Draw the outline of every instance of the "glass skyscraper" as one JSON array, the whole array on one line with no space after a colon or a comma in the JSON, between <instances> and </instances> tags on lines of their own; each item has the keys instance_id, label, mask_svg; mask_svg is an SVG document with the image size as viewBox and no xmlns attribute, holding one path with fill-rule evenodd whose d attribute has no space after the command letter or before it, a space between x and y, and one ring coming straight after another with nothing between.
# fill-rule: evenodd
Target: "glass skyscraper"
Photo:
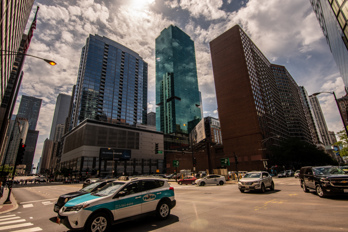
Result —
<instances>
[{"instance_id":1,"label":"glass skyscraper","mask_svg":"<svg viewBox=\"0 0 348 232\"><path fill-rule=\"evenodd\" d=\"M318 20L331 51L342 76L345 86L347 93L348 91L348 30L348 0L310 0L310 1L318 19Z\"/></svg>"},{"instance_id":2,"label":"glass skyscraper","mask_svg":"<svg viewBox=\"0 0 348 232\"><path fill-rule=\"evenodd\" d=\"M196 63L194 44L190 37L176 26L172 25L162 31L159 37L156 38L156 122L156 129L166 134L177 133L182 133L186 134L199 122L202 117L200 106L200 94L198 86Z\"/></svg>"},{"instance_id":3,"label":"glass skyscraper","mask_svg":"<svg viewBox=\"0 0 348 232\"><path fill-rule=\"evenodd\" d=\"M147 90L148 66L138 54L124 46L107 38L96 35L90 35L87 39L86 44L82 50L81 58L73 104L72 127L76 126L86 119L93 119L99 121L111 123L123 123L131 125L142 124L146 124L147 118Z\"/></svg>"}]
</instances>

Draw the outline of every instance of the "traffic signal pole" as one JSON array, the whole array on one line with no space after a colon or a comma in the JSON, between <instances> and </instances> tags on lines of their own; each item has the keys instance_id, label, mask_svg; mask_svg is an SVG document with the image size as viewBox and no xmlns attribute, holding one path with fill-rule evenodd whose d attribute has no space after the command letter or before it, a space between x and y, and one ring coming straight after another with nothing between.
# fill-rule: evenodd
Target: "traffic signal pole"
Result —
<instances>
[{"instance_id":1,"label":"traffic signal pole","mask_svg":"<svg viewBox=\"0 0 348 232\"><path fill-rule=\"evenodd\" d=\"M22 159L24 154L25 149L25 145L22 143L22 139L21 138L20 142L16 158L13 171L12 174L12 180L10 184L11 185L8 185L9 190L8 193L7 199L5 200L4 204L10 204L12 203L10 199L11 194L12 190L12 185L13 187L14 180L17 164L19 164L20 159Z\"/></svg>"}]
</instances>

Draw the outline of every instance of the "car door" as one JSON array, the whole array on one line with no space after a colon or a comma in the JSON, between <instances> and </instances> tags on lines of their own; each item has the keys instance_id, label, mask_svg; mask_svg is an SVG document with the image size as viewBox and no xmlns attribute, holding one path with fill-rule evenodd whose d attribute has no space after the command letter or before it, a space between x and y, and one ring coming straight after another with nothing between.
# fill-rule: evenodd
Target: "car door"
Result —
<instances>
[{"instance_id":1,"label":"car door","mask_svg":"<svg viewBox=\"0 0 348 232\"><path fill-rule=\"evenodd\" d=\"M161 198L162 192L161 185L160 181L154 180L142 180L141 184L143 193L142 202L142 213L146 213L149 212L156 210L157 205L159 201Z\"/></svg>"},{"instance_id":2,"label":"car door","mask_svg":"<svg viewBox=\"0 0 348 232\"><path fill-rule=\"evenodd\" d=\"M306 186L310 188L314 188L313 177L313 173L312 168L307 168L304 175L304 182Z\"/></svg>"},{"instance_id":3,"label":"car door","mask_svg":"<svg viewBox=\"0 0 348 232\"><path fill-rule=\"evenodd\" d=\"M120 190L115 196L114 206L115 210L113 210L113 212L115 220L116 220L133 216L141 214L141 210L142 198L144 194L144 193L140 191L139 182L139 181L135 182L132 182L127 185ZM122 193L126 194L122 196L117 196Z\"/></svg>"},{"instance_id":4,"label":"car door","mask_svg":"<svg viewBox=\"0 0 348 232\"><path fill-rule=\"evenodd\" d=\"M218 176L214 175L210 175L212 176L208 176L207 180L207 184L218 184Z\"/></svg>"},{"instance_id":5,"label":"car door","mask_svg":"<svg viewBox=\"0 0 348 232\"><path fill-rule=\"evenodd\" d=\"M265 172L266 173L262 173L262 178L264 183L266 187L270 187L271 185L271 178L269 174Z\"/></svg>"}]
</instances>

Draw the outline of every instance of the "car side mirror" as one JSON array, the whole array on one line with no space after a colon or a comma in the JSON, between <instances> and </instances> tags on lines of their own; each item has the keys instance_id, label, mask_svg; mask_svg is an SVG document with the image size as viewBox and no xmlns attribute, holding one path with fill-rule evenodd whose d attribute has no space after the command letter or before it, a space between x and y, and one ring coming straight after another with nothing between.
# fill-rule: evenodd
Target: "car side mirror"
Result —
<instances>
[{"instance_id":1,"label":"car side mirror","mask_svg":"<svg viewBox=\"0 0 348 232\"><path fill-rule=\"evenodd\" d=\"M125 191L121 191L119 192L118 192L115 198L122 197L126 195L127 193Z\"/></svg>"}]
</instances>

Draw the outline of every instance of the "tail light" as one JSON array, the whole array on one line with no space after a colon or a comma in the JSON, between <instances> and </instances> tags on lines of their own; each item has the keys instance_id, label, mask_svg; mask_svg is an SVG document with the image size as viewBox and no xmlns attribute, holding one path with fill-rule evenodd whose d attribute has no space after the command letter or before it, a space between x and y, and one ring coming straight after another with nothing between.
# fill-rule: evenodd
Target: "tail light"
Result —
<instances>
[{"instance_id":1,"label":"tail light","mask_svg":"<svg viewBox=\"0 0 348 232\"><path fill-rule=\"evenodd\" d=\"M171 187L168 189L174 191L174 187Z\"/></svg>"}]
</instances>

